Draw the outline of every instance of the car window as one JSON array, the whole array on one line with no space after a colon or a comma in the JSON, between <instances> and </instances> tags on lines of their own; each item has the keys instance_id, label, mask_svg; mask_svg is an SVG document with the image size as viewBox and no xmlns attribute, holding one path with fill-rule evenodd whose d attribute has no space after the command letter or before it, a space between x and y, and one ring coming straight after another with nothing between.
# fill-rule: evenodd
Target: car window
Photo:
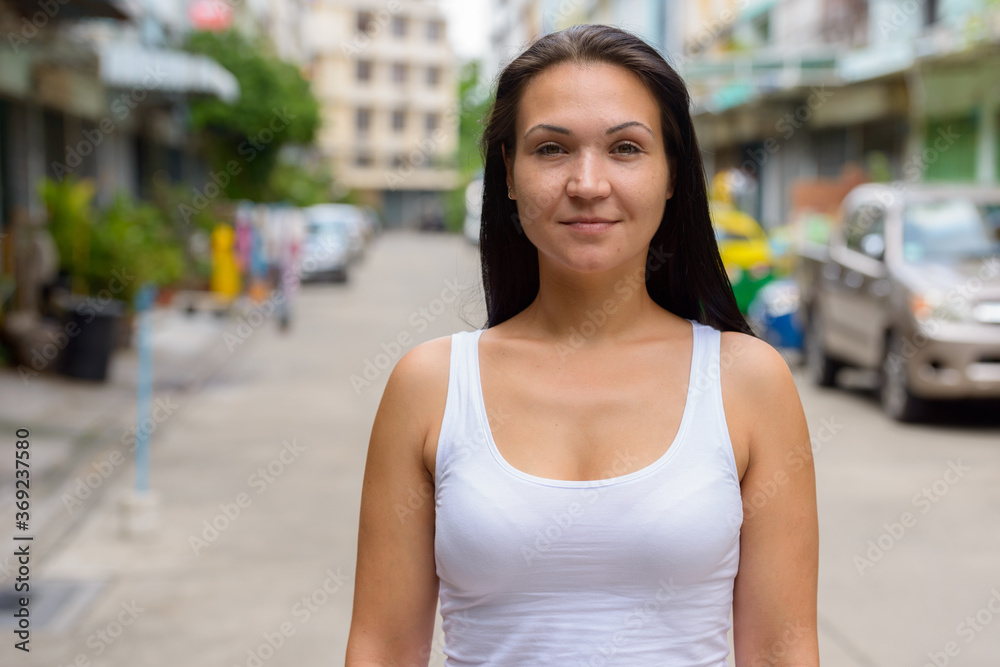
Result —
<instances>
[{"instance_id":1,"label":"car window","mask_svg":"<svg viewBox=\"0 0 1000 667\"><path fill-rule=\"evenodd\" d=\"M958 260L988 256L1000 252L1000 242L997 238L995 228L998 204L978 205L968 199L954 198L912 203L904 209L903 232L903 259L910 262L929 260Z\"/></svg>"},{"instance_id":2,"label":"car window","mask_svg":"<svg viewBox=\"0 0 1000 667\"><path fill-rule=\"evenodd\" d=\"M863 252L862 239L869 235L873 234L884 237L886 212L884 208L875 204L862 204L849 217L845 231L845 240L847 248L859 252Z\"/></svg>"}]
</instances>

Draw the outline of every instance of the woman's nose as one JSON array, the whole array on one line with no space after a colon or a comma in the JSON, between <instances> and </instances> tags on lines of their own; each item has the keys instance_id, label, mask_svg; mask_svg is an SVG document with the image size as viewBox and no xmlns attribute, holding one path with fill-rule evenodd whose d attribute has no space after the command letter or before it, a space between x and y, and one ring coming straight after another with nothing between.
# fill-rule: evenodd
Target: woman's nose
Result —
<instances>
[{"instance_id":1,"label":"woman's nose","mask_svg":"<svg viewBox=\"0 0 1000 667\"><path fill-rule=\"evenodd\" d=\"M572 197L577 197L586 199L603 198L610 194L611 186L603 167L600 157L585 152L575 162L574 168L570 175L567 185L567 193Z\"/></svg>"}]
</instances>

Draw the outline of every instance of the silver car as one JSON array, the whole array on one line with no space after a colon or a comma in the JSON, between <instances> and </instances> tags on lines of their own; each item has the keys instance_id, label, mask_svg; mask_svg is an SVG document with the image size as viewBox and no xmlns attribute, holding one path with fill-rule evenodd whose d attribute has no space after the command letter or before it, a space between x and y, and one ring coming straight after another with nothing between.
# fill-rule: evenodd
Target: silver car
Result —
<instances>
[{"instance_id":1,"label":"silver car","mask_svg":"<svg viewBox=\"0 0 1000 667\"><path fill-rule=\"evenodd\" d=\"M838 369L847 366L877 370L880 376L880 400L886 413L900 421L917 419L928 399L1000 398L1000 188L993 186L898 184L864 184L851 191L843 202L841 224L825 253L804 254L799 276L806 333L806 361L815 383L833 385Z\"/></svg>"},{"instance_id":2,"label":"silver car","mask_svg":"<svg viewBox=\"0 0 1000 667\"><path fill-rule=\"evenodd\" d=\"M348 254L349 260L352 264L362 258L365 250L366 236L365 230L368 225L364 212L358 207L347 204L320 204L307 207L305 211L309 225L320 225L339 228L348 243Z\"/></svg>"},{"instance_id":3,"label":"silver car","mask_svg":"<svg viewBox=\"0 0 1000 667\"><path fill-rule=\"evenodd\" d=\"M349 250L350 242L342 225L328 222L308 221L306 227L306 235L299 262L299 275L303 282L322 279L331 279L337 282L347 282L350 263Z\"/></svg>"}]
</instances>

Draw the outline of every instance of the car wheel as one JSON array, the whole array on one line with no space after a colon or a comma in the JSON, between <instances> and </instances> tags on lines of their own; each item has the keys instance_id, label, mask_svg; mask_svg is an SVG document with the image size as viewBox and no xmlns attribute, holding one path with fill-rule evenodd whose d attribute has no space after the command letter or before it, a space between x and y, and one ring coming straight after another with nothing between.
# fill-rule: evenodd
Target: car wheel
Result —
<instances>
[{"instance_id":1,"label":"car wheel","mask_svg":"<svg viewBox=\"0 0 1000 667\"><path fill-rule=\"evenodd\" d=\"M912 394L908 385L908 363L902 353L902 339L896 332L891 332L887 338L885 353L880 370L880 384L879 395L881 406L886 415L899 422L910 422L917 421L924 410L925 402Z\"/></svg>"},{"instance_id":2,"label":"car wheel","mask_svg":"<svg viewBox=\"0 0 1000 667\"><path fill-rule=\"evenodd\" d=\"M836 375L842 364L828 356L822 340L822 320L815 309L810 316L808 329L805 339L805 352L807 371L814 384L823 387L832 387L836 385Z\"/></svg>"}]
</instances>

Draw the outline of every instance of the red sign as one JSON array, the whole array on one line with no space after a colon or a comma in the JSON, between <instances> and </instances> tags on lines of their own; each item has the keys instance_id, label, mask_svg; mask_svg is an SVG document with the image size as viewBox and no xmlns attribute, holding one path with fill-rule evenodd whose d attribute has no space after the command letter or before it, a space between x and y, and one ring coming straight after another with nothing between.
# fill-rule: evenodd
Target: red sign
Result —
<instances>
[{"instance_id":1,"label":"red sign","mask_svg":"<svg viewBox=\"0 0 1000 667\"><path fill-rule=\"evenodd\" d=\"M192 27L199 30L222 31L228 29L231 24L233 16L233 7L224 0L192 0L188 8L188 14Z\"/></svg>"}]
</instances>

